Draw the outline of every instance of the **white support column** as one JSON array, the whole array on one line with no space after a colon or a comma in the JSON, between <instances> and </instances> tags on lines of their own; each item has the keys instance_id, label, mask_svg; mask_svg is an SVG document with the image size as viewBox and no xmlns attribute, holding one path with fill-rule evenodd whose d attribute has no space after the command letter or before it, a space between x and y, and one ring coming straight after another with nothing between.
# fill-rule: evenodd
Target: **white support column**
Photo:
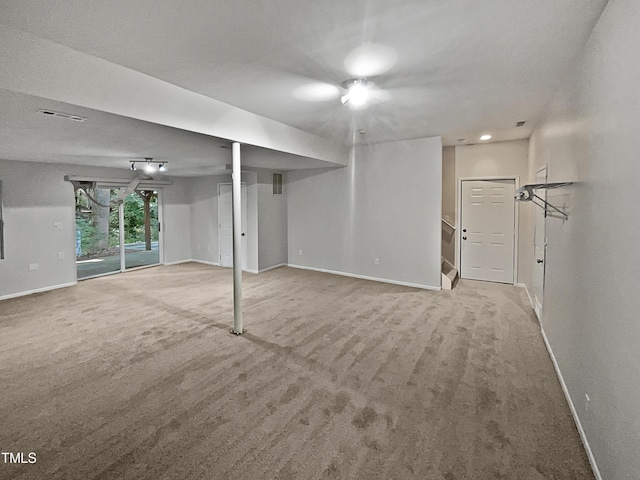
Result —
<instances>
[{"instance_id":1,"label":"white support column","mask_svg":"<svg viewBox=\"0 0 640 480\"><path fill-rule=\"evenodd\" d=\"M120 265L120 271L124 272L126 268L125 247L125 237L124 226L125 222L124 211L124 201L118 205L119 231L119 243Z\"/></svg>"},{"instance_id":2,"label":"white support column","mask_svg":"<svg viewBox=\"0 0 640 480\"><path fill-rule=\"evenodd\" d=\"M242 218L241 211L242 207L241 202L241 164L240 145L237 141L232 144L232 207L233 229L233 259L234 299L234 326L232 333L239 335L244 332L242 318Z\"/></svg>"}]
</instances>

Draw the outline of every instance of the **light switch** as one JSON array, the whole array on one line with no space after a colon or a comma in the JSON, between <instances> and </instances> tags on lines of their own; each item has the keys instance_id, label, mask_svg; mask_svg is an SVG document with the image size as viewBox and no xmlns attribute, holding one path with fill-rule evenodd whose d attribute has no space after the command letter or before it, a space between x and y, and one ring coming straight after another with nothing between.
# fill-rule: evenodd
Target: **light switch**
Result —
<instances>
[{"instance_id":1,"label":"light switch","mask_svg":"<svg viewBox=\"0 0 640 480\"><path fill-rule=\"evenodd\" d=\"M61 223L63 222L54 222L53 227L54 225L54 229L58 229L56 230L62 229L63 224Z\"/></svg>"}]
</instances>

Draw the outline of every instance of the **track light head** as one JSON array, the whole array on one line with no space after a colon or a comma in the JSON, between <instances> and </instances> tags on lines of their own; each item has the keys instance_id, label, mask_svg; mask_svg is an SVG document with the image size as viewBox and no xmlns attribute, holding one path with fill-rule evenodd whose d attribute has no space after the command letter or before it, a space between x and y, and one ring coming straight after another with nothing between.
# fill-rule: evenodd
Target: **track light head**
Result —
<instances>
[{"instance_id":1,"label":"track light head","mask_svg":"<svg viewBox=\"0 0 640 480\"><path fill-rule=\"evenodd\" d=\"M137 168L137 163L143 163L145 173L150 174L157 172L167 172L167 161L154 161L152 157L144 157L144 160L130 160L131 164L131 170L136 172Z\"/></svg>"}]
</instances>

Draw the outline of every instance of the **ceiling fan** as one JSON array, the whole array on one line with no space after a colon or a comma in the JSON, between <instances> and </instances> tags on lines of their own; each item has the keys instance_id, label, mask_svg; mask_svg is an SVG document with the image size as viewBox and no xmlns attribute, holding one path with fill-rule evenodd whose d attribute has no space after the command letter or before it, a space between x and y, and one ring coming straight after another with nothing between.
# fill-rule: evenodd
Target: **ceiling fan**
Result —
<instances>
[{"instance_id":1,"label":"ceiling fan","mask_svg":"<svg viewBox=\"0 0 640 480\"><path fill-rule=\"evenodd\" d=\"M352 50L344 60L345 71L350 77L344 81L339 86L330 83L316 82L303 85L294 90L293 95L302 100L314 102L328 101L339 98L342 104L352 109L359 110L364 109L373 104L389 100L389 93L377 85L373 79L387 73L396 63L397 55L394 49L385 45L367 42Z\"/></svg>"}]
</instances>

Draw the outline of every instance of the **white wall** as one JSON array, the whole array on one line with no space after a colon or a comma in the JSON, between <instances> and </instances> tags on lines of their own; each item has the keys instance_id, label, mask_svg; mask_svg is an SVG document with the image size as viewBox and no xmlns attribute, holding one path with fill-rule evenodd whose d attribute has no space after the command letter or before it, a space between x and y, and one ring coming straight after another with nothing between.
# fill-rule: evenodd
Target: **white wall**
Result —
<instances>
[{"instance_id":1,"label":"white wall","mask_svg":"<svg viewBox=\"0 0 640 480\"><path fill-rule=\"evenodd\" d=\"M455 146L455 171L456 179L464 178L509 177L518 177L520 185L528 183L529 170L528 157L528 139L460 146ZM523 283L530 282L533 257L532 242L533 231L532 227L533 207L530 203L524 203L516 202L519 220L519 231L517 273L517 283ZM456 189L459 184L456 180Z\"/></svg>"},{"instance_id":2,"label":"white wall","mask_svg":"<svg viewBox=\"0 0 640 480\"><path fill-rule=\"evenodd\" d=\"M640 115L640 65L638 47L640 43L640 3L636 0L610 0L570 76L550 107L547 118L534 132L530 143L531 175L542 165L548 164L549 181L577 181L575 185L550 193L549 200L566 206L569 212L568 221L548 217L546 224L548 243L542 324L603 478L607 480L628 480L640 478L640 296L638 292L640 217L638 213L638 183L640 179L640 144L638 140L638 119ZM592 399L588 413L585 408L585 393Z\"/></svg>"},{"instance_id":3,"label":"white wall","mask_svg":"<svg viewBox=\"0 0 640 480\"><path fill-rule=\"evenodd\" d=\"M288 263L287 213L286 176L282 171L283 179L283 191L281 195L273 195L273 187L272 170L259 170L257 179L258 209L259 269L263 270L275 266Z\"/></svg>"},{"instance_id":4,"label":"white wall","mask_svg":"<svg viewBox=\"0 0 640 480\"><path fill-rule=\"evenodd\" d=\"M442 147L440 137L361 146L357 147L347 167L339 169L289 172L287 186L288 207L289 260L290 264L436 288L440 288L440 223L442 192ZM374 258L379 258L380 265L374 265Z\"/></svg>"},{"instance_id":5,"label":"white wall","mask_svg":"<svg viewBox=\"0 0 640 480\"><path fill-rule=\"evenodd\" d=\"M94 176L116 178L127 178L131 172L114 169L29 162L6 161L0 160L0 178L3 182L3 194L5 229L5 260L0 260L0 298L76 283L75 240L75 202L72 184L63 180L65 175ZM171 226L178 229L165 231L165 261L190 259L190 245L188 230L188 202L184 203L185 192L179 181L163 189L163 208L164 226ZM31 272L28 266L33 263L39 263L39 269ZM179 229L184 227L185 204L187 217L187 230ZM54 230L54 223L62 223L62 228ZM57 258L61 251L64 259Z\"/></svg>"}]
</instances>

